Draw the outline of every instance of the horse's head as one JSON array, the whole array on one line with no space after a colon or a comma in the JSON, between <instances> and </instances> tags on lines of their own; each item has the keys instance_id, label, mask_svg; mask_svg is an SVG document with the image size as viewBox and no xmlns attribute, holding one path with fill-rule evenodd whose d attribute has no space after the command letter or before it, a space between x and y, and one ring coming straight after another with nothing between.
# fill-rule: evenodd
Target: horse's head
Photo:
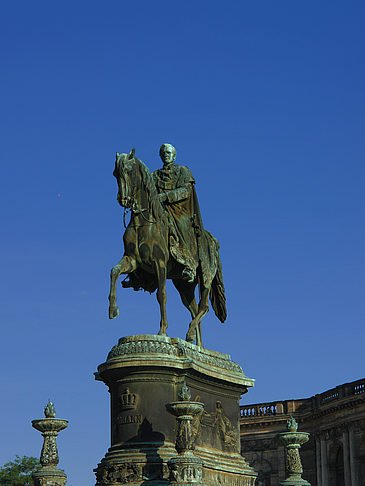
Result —
<instances>
[{"instance_id":1,"label":"horse's head","mask_svg":"<svg viewBox=\"0 0 365 486\"><path fill-rule=\"evenodd\" d=\"M127 208L132 207L135 200L135 195L140 185L141 180L140 173L138 169L138 163L134 156L135 151L134 146L129 154L121 153L123 154L116 153L116 157L115 168L113 174L116 177L118 185L118 192L117 199L120 205Z\"/></svg>"}]
</instances>

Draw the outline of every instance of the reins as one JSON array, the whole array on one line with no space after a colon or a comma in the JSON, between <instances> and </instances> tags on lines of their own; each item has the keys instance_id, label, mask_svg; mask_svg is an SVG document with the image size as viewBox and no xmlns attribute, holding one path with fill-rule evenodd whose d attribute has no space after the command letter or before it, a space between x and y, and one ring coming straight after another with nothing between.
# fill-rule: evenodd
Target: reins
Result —
<instances>
[{"instance_id":1,"label":"reins","mask_svg":"<svg viewBox=\"0 0 365 486\"><path fill-rule=\"evenodd\" d=\"M125 215L131 212L136 216L140 214L142 215L143 219L147 222L151 224L155 224L160 220L158 219L154 220L156 221L151 221L145 217L144 212L148 211L148 208L146 208L138 209L136 204L134 200L133 201L132 206L129 208L124 207L123 220L123 224L125 229L126 228Z\"/></svg>"}]
</instances>

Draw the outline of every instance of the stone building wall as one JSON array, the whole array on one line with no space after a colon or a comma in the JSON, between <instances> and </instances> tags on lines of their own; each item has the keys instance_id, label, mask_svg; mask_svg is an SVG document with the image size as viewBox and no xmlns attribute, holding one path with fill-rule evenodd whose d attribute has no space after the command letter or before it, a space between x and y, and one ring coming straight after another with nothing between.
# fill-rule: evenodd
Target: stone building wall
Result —
<instances>
[{"instance_id":1,"label":"stone building wall","mask_svg":"<svg viewBox=\"0 0 365 486\"><path fill-rule=\"evenodd\" d=\"M256 486L278 486L285 477L285 460L284 447L279 445L276 439L277 434L286 430L286 422L292 414L299 424L299 430L311 433L309 442L301 447L301 456L304 470L303 478L310 482L312 486L365 486L365 379L341 385L306 399L281 401L269 403L253 404L241 406L241 434L242 454L259 474Z\"/></svg>"}]
</instances>

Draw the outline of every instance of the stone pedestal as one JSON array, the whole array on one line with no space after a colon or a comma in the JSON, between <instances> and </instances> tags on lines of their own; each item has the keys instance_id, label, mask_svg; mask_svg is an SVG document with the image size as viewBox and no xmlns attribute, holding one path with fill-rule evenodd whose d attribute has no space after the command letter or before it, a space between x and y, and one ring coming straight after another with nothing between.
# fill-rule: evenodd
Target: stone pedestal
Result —
<instances>
[{"instance_id":1,"label":"stone pedestal","mask_svg":"<svg viewBox=\"0 0 365 486\"><path fill-rule=\"evenodd\" d=\"M309 433L303 432L298 432L298 424L292 416L287 423L288 431L277 435L277 437L281 443L285 446L286 452L286 472L287 476L285 480L280 483L280 486L311 486L309 482L305 480L301 477L303 470L299 450L302 444L306 443L309 439Z\"/></svg>"},{"instance_id":2,"label":"stone pedestal","mask_svg":"<svg viewBox=\"0 0 365 486\"><path fill-rule=\"evenodd\" d=\"M40 458L41 468L32 475L35 486L65 486L67 481L67 477L65 473L57 468L59 461L56 439L59 432L67 428L68 421L66 420L55 418L55 409L53 404L49 401L44 410L45 418L32 421L32 426L37 430L41 432L44 439L43 445Z\"/></svg>"},{"instance_id":3,"label":"stone pedestal","mask_svg":"<svg viewBox=\"0 0 365 486\"><path fill-rule=\"evenodd\" d=\"M230 360L229 355L203 349L178 338L150 335L123 337L110 351L107 361L99 366L95 378L102 381L108 386L111 397L111 446L96 470L97 486L126 485L132 486L153 485L158 486L174 484L167 463L176 456L175 443L177 432L177 420L166 411L165 404L178 401L178 395L185 381L189 388L194 402L202 402L205 406L193 418L190 425L196 439L194 454L202 464L202 474L201 485L206 486L253 486L257 475L240 454L239 426L239 399L255 381L245 376L240 366Z\"/></svg>"}]
</instances>

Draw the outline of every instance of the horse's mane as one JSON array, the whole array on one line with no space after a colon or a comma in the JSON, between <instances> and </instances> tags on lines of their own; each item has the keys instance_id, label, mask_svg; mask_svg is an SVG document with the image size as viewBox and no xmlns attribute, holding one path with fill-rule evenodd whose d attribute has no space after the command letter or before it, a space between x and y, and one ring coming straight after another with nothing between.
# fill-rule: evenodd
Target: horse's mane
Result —
<instances>
[{"instance_id":1,"label":"horse's mane","mask_svg":"<svg viewBox=\"0 0 365 486\"><path fill-rule=\"evenodd\" d=\"M148 206L150 207L153 218L158 219L165 219L167 215L158 197L157 190L154 183L152 175L148 168L141 160L136 157L132 158L136 163L142 177L142 182L147 193ZM123 164L128 155L123 153L117 158L113 175L118 178L122 170Z\"/></svg>"},{"instance_id":2,"label":"horse's mane","mask_svg":"<svg viewBox=\"0 0 365 486\"><path fill-rule=\"evenodd\" d=\"M152 215L155 219L159 219L165 216L166 212L163 208L162 204L159 199L156 187L151 173L146 165L142 161L135 157L134 156L134 160L138 163L140 172L142 176L142 180L147 193L148 203L151 209Z\"/></svg>"}]
</instances>

